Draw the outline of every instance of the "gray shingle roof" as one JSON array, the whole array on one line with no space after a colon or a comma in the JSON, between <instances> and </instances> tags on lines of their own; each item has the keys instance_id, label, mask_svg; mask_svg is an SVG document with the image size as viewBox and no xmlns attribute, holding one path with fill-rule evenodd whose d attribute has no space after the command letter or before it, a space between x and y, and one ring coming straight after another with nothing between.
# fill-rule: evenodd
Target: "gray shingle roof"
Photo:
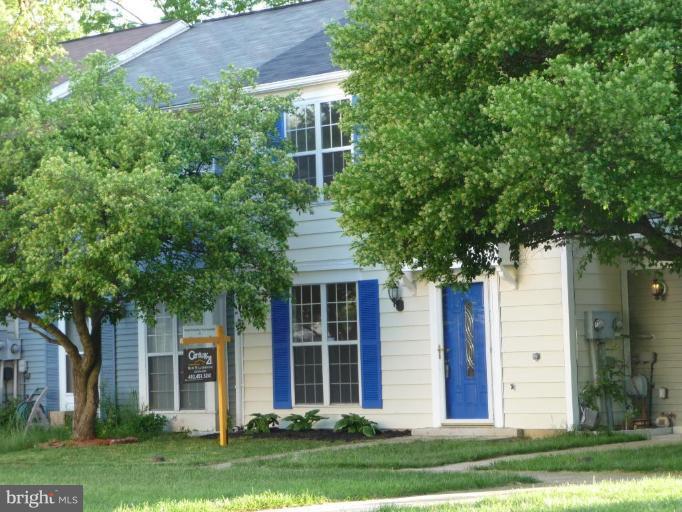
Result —
<instances>
[{"instance_id":1,"label":"gray shingle roof","mask_svg":"<svg viewBox=\"0 0 682 512\"><path fill-rule=\"evenodd\" d=\"M259 84L324 73L337 70L331 63L329 41L324 32L325 26L330 22L343 20L345 11L349 8L348 0L316 0L295 5L206 21L195 26L125 65L130 83L135 83L141 76L150 76L170 85L172 91L176 96L173 103L177 105L190 103L193 98L189 89L189 85L199 83L204 79L214 80L218 78L220 71L231 65L240 68L254 68L259 70Z\"/></svg>"}]
</instances>

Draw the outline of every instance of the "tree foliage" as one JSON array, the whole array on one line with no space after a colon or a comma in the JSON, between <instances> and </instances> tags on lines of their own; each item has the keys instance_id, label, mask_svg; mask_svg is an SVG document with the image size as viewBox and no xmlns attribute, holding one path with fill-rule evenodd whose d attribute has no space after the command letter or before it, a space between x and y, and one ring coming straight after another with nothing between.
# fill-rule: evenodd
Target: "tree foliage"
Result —
<instances>
[{"instance_id":1,"label":"tree foliage","mask_svg":"<svg viewBox=\"0 0 682 512\"><path fill-rule=\"evenodd\" d=\"M302 2L307 0L150 0L156 8L162 12L162 20L182 20L188 23L192 24L200 20L216 16L241 13L250 11L258 7L277 7ZM121 2L114 0L73 0L78 3L79 22L84 34L114 31L133 27L143 22L137 17L135 6L124 7Z\"/></svg>"},{"instance_id":2,"label":"tree foliage","mask_svg":"<svg viewBox=\"0 0 682 512\"><path fill-rule=\"evenodd\" d=\"M588 256L615 263L621 258L641 267L662 261L672 270L682 272L682 106L680 101L682 34L682 3L665 0L615 0L610 2L562 0L535 2L501 0L463 1L356 0L347 25L332 28L335 61L352 72L345 88L359 98L349 117L360 128L359 157L334 183L332 190L345 232L357 238L358 256L363 264L384 263L396 276L404 265L423 268L426 279L465 282L492 269L499 243L535 248L575 241L584 247ZM454 277L451 270L454 260L462 263L461 273Z\"/></svg>"},{"instance_id":3,"label":"tree foliage","mask_svg":"<svg viewBox=\"0 0 682 512\"><path fill-rule=\"evenodd\" d=\"M126 83L123 69L111 70L115 62L98 53L86 59L82 70L71 74L70 96L54 103L36 101L33 128L12 137L8 144L23 155L9 166L0 161L4 200L0 213L0 318L7 314L29 321L44 338L62 345L73 362L76 411L74 426L77 437L93 436L97 399L97 378L101 362L101 330L103 321L117 322L131 304L140 317L152 320L157 305L164 302L170 311L190 319L213 307L216 297L224 291L244 321L263 326L270 296L287 292L293 267L286 256L287 240L295 227L289 210L306 208L312 196L309 188L292 181L293 163L272 133L282 111L290 108L289 97L258 98L244 91L255 82L254 71L225 71L218 82L206 82L194 90L199 108L193 112L162 109L171 99L166 86L146 79L137 90ZM84 350L83 356L57 324L59 318L73 318Z\"/></svg>"},{"instance_id":4,"label":"tree foliage","mask_svg":"<svg viewBox=\"0 0 682 512\"><path fill-rule=\"evenodd\" d=\"M249 12L258 6L273 7L278 7L290 4L299 3L306 0L153 0L155 6L163 12L163 19L180 19L189 23L193 23L202 18L206 18L221 14Z\"/></svg>"}]
</instances>

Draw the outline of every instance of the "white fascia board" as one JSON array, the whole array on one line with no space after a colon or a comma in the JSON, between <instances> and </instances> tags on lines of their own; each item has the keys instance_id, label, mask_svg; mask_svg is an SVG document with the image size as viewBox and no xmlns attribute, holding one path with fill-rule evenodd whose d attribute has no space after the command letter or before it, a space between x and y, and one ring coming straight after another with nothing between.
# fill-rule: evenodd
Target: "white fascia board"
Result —
<instances>
[{"instance_id":1,"label":"white fascia board","mask_svg":"<svg viewBox=\"0 0 682 512\"><path fill-rule=\"evenodd\" d=\"M118 62L115 67L119 67L131 61L158 46L178 35L188 30L190 26L182 20L175 22L168 27L161 31L128 48L115 56ZM69 94L70 82L67 80L54 87L49 96L49 101L53 101L64 98Z\"/></svg>"},{"instance_id":2,"label":"white fascia board","mask_svg":"<svg viewBox=\"0 0 682 512\"><path fill-rule=\"evenodd\" d=\"M246 87L244 90L249 93L257 95L262 94L269 94L286 91L293 92L300 88L309 86L331 84L340 82L348 77L351 73L342 70L328 73L299 77L281 81L265 83L250 87ZM200 107L197 102L191 102L187 103L174 105L164 108L168 110L196 110Z\"/></svg>"},{"instance_id":3,"label":"white fascia board","mask_svg":"<svg viewBox=\"0 0 682 512\"><path fill-rule=\"evenodd\" d=\"M301 77L269 83L259 84L249 89L253 94L264 94L285 91L313 85L320 85L339 82L349 77L350 73L344 70L321 74Z\"/></svg>"}]
</instances>

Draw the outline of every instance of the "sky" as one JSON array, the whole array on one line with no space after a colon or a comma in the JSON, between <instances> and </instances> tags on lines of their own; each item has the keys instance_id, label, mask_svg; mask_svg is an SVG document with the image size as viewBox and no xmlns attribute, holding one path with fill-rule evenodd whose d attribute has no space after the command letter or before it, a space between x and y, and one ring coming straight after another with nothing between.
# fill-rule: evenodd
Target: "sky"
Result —
<instances>
[{"instance_id":1,"label":"sky","mask_svg":"<svg viewBox=\"0 0 682 512\"><path fill-rule=\"evenodd\" d=\"M117 0L121 5L132 12L146 23L152 23L160 21L161 11L154 7L152 0ZM115 5L111 2L109 2L111 8L115 9ZM126 16L127 19L135 20L130 16Z\"/></svg>"}]
</instances>

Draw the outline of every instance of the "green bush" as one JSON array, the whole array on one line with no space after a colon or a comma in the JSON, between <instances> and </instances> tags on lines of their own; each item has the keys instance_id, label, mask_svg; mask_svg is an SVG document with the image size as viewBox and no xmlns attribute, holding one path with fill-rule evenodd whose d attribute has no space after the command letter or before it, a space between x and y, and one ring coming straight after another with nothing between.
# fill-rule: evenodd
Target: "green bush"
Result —
<instances>
[{"instance_id":1,"label":"green bush","mask_svg":"<svg viewBox=\"0 0 682 512\"><path fill-rule=\"evenodd\" d=\"M303 415L297 414L292 414L282 419L289 422L290 422L287 428L292 431L307 431L312 430L314 424L328 417L319 416L319 409L315 409L307 412Z\"/></svg>"},{"instance_id":2,"label":"green bush","mask_svg":"<svg viewBox=\"0 0 682 512\"><path fill-rule=\"evenodd\" d=\"M270 433L270 428L279 424L279 416L274 413L263 414L259 413L251 414L252 418L246 425L246 431L253 433Z\"/></svg>"},{"instance_id":3,"label":"green bush","mask_svg":"<svg viewBox=\"0 0 682 512\"><path fill-rule=\"evenodd\" d=\"M101 399L100 408L101 416L97 425L97 436L103 438L112 438L131 437L146 438L156 436L163 432L168 422L166 416L142 411L138 408L134 397L126 404L122 406L115 403L107 395Z\"/></svg>"},{"instance_id":4,"label":"green bush","mask_svg":"<svg viewBox=\"0 0 682 512\"><path fill-rule=\"evenodd\" d=\"M32 448L41 443L56 440L68 440L71 436L71 430L66 427L50 427L34 426L24 432L24 428L9 427L0 429L0 454Z\"/></svg>"},{"instance_id":5,"label":"green bush","mask_svg":"<svg viewBox=\"0 0 682 512\"><path fill-rule=\"evenodd\" d=\"M343 414L341 419L335 424L334 430L338 432L346 432L351 434L356 433L360 433L368 437L374 437L379 431L377 427L377 423L369 420L363 416L353 413L350 414Z\"/></svg>"},{"instance_id":6,"label":"green bush","mask_svg":"<svg viewBox=\"0 0 682 512\"><path fill-rule=\"evenodd\" d=\"M0 407L0 429L4 430L7 429L15 429L20 427L20 421L17 415L17 408L21 402L21 400L17 398L12 398L6 400Z\"/></svg>"}]
</instances>

